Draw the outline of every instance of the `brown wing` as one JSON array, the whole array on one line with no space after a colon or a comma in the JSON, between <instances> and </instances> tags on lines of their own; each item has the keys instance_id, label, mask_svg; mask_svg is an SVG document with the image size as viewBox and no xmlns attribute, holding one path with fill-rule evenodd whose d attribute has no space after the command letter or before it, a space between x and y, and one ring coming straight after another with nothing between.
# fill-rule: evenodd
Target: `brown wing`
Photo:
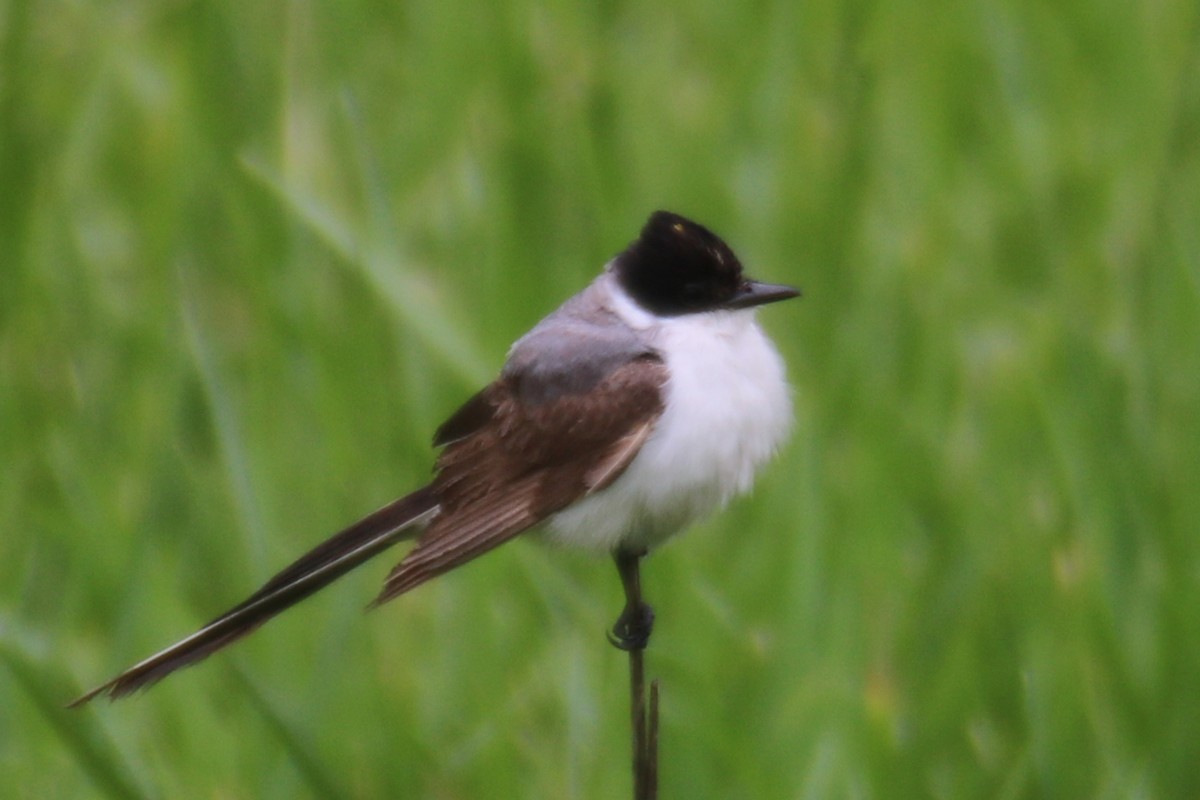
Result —
<instances>
[{"instance_id":1,"label":"brown wing","mask_svg":"<svg viewBox=\"0 0 1200 800\"><path fill-rule=\"evenodd\" d=\"M440 501L440 512L402 562L390 573L375 604L384 602L499 545L588 494L610 485L636 456L662 412L666 367L656 356L644 355L617 367L585 392L560 394L539 404L523 400L520 375L502 377L470 401L469 418L477 425L464 425L462 412L451 418L460 424L445 426L448 442L437 463L437 475L431 487Z\"/></svg>"}]
</instances>

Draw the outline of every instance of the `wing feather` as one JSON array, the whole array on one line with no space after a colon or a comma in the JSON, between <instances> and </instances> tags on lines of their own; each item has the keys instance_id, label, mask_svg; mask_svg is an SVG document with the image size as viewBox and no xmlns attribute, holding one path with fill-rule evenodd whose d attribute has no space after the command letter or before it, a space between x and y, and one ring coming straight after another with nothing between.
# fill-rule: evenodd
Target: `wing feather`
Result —
<instances>
[{"instance_id":1,"label":"wing feather","mask_svg":"<svg viewBox=\"0 0 1200 800\"><path fill-rule=\"evenodd\" d=\"M378 605L496 547L585 496L610 486L625 470L649 438L663 409L663 389L667 376L665 365L657 357L646 355L619 366L585 393L561 394L541 404L521 399L520 375L503 377L472 399L474 418L488 420L470 433L449 443L439 459L438 474L432 485L440 501L440 513L403 560L392 570L374 604Z\"/></svg>"}]
</instances>

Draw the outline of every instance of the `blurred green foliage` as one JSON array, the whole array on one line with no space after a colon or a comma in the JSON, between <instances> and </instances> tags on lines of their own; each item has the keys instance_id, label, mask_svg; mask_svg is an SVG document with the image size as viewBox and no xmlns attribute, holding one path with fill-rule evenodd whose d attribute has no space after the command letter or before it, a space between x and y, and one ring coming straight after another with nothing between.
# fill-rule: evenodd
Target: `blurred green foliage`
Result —
<instances>
[{"instance_id":1,"label":"blurred green foliage","mask_svg":"<svg viewBox=\"0 0 1200 800\"><path fill-rule=\"evenodd\" d=\"M0 797L619 797L628 795L625 660L602 638L621 601L609 563L520 541L371 615L361 614L389 564L370 565L233 649L133 700L67 713L62 702L218 613L307 546L424 478L433 427L498 368L509 342L592 276L657 206L691 215L724 234L757 276L804 286L805 300L763 312L797 384L797 433L753 495L652 558L645 576L660 619L647 664L663 682L663 798L1179 798L1200 796L1200 553L1200 6L1193 2L913 2L437 3L5 2L0 8Z\"/></svg>"}]
</instances>

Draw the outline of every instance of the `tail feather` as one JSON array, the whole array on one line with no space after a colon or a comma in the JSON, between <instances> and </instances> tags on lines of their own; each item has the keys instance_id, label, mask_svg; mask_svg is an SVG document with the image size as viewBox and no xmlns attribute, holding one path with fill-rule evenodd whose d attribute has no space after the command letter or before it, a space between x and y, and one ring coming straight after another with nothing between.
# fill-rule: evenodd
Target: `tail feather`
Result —
<instances>
[{"instance_id":1,"label":"tail feather","mask_svg":"<svg viewBox=\"0 0 1200 800\"><path fill-rule=\"evenodd\" d=\"M247 599L210 622L195 633L153 655L71 702L68 707L78 707L103 693L114 699L147 687L180 668L193 664L253 631L276 615L307 597L412 533L438 506L431 487L425 487L378 510L325 541L279 572Z\"/></svg>"}]
</instances>

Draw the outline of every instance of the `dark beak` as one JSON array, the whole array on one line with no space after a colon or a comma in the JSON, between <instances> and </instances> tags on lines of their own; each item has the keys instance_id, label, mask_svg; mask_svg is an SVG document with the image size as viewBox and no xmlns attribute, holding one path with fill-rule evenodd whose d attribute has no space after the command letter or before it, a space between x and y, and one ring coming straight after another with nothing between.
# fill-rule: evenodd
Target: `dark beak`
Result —
<instances>
[{"instance_id":1,"label":"dark beak","mask_svg":"<svg viewBox=\"0 0 1200 800\"><path fill-rule=\"evenodd\" d=\"M743 309L793 298L801 295L800 290L786 285L770 284L751 280L746 282L724 306L728 309Z\"/></svg>"}]
</instances>

